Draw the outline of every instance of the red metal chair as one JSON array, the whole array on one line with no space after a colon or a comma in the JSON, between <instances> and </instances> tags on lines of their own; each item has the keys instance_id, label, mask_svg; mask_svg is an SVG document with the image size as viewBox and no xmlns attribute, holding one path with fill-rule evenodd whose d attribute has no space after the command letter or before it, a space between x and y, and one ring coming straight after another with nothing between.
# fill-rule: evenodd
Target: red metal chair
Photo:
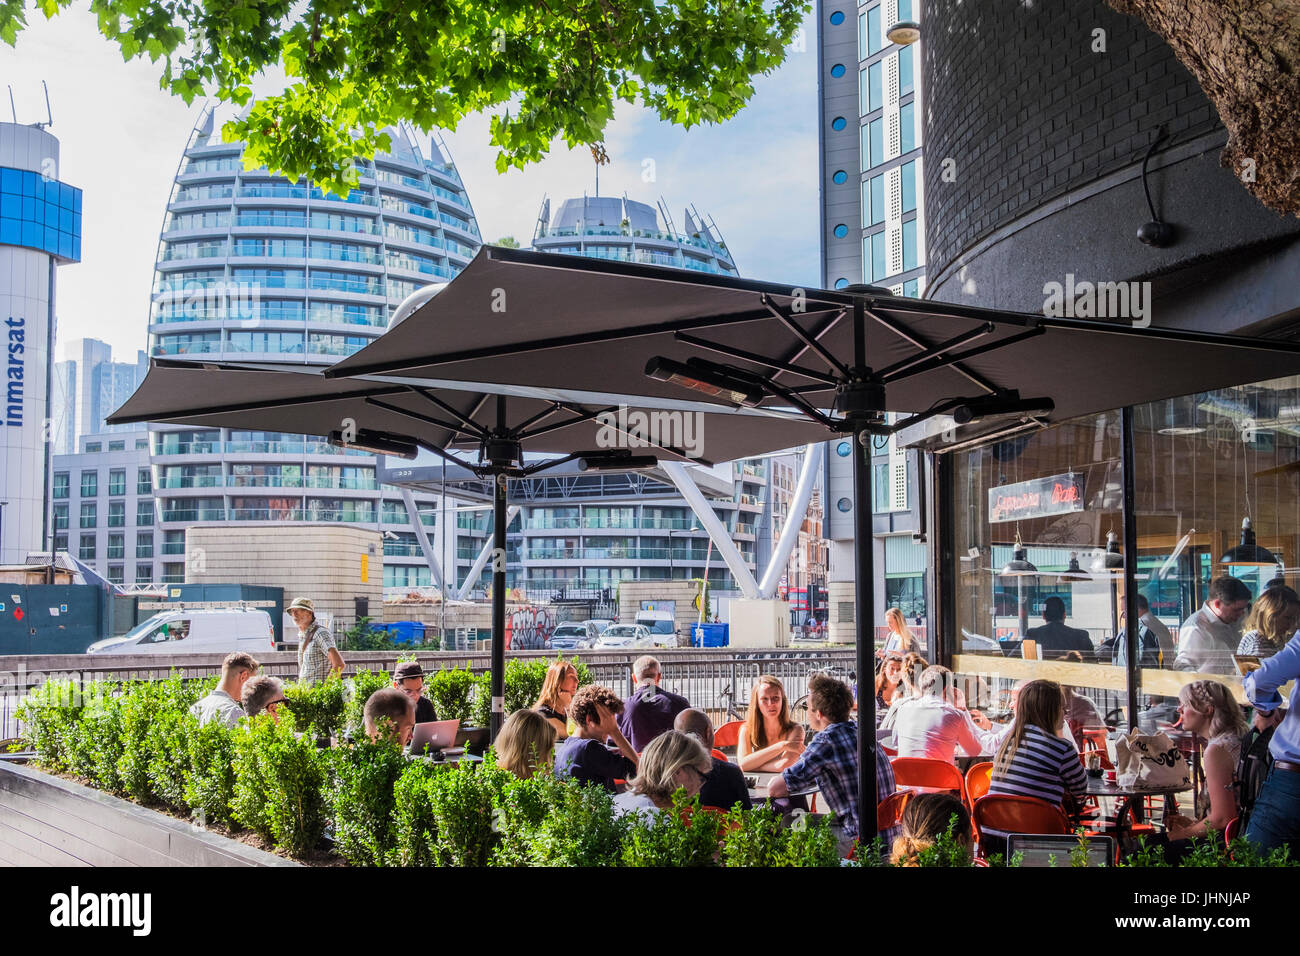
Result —
<instances>
[{"instance_id":1,"label":"red metal chair","mask_svg":"<svg viewBox=\"0 0 1300 956\"><path fill-rule=\"evenodd\" d=\"M908 801L912 795L911 791L904 790L893 793L878 804L877 811L877 831L882 832L899 825L904 810Z\"/></svg>"},{"instance_id":2,"label":"red metal chair","mask_svg":"<svg viewBox=\"0 0 1300 956\"><path fill-rule=\"evenodd\" d=\"M896 785L917 787L932 790L950 790L956 792L960 798L965 799L965 783L962 773L952 764L941 760L929 758L899 758L892 759L891 764Z\"/></svg>"},{"instance_id":3,"label":"red metal chair","mask_svg":"<svg viewBox=\"0 0 1300 956\"><path fill-rule=\"evenodd\" d=\"M713 748L712 751L712 757L719 759L729 762L728 756L720 750Z\"/></svg>"},{"instance_id":4,"label":"red metal chair","mask_svg":"<svg viewBox=\"0 0 1300 956\"><path fill-rule=\"evenodd\" d=\"M986 795L991 785L992 762L982 762L971 765L965 776L965 797L968 808L972 808L975 801Z\"/></svg>"},{"instance_id":5,"label":"red metal chair","mask_svg":"<svg viewBox=\"0 0 1300 956\"><path fill-rule=\"evenodd\" d=\"M740 732L744 726L745 721L732 721L722 725L714 734L714 748L738 747Z\"/></svg>"},{"instance_id":6,"label":"red metal chair","mask_svg":"<svg viewBox=\"0 0 1300 956\"><path fill-rule=\"evenodd\" d=\"M892 760L897 757L897 749L892 749L882 744L881 749L884 754Z\"/></svg>"},{"instance_id":7,"label":"red metal chair","mask_svg":"<svg viewBox=\"0 0 1300 956\"><path fill-rule=\"evenodd\" d=\"M982 847L986 842L984 830L992 830L1004 834L1024 833L1029 834L1068 834L1072 832L1068 818L1061 807L1037 798L999 794L985 796L973 802L972 821Z\"/></svg>"},{"instance_id":8,"label":"red metal chair","mask_svg":"<svg viewBox=\"0 0 1300 956\"><path fill-rule=\"evenodd\" d=\"M1226 826L1224 832L1224 837L1225 845L1230 845L1232 841L1240 834L1240 817L1234 817Z\"/></svg>"}]
</instances>

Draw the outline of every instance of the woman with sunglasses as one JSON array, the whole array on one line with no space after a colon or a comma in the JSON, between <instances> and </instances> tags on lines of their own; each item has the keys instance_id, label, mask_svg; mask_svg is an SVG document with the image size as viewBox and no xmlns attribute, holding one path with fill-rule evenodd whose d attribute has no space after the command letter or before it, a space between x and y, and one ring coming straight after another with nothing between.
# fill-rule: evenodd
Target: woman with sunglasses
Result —
<instances>
[{"instance_id":1,"label":"woman with sunglasses","mask_svg":"<svg viewBox=\"0 0 1300 956\"><path fill-rule=\"evenodd\" d=\"M635 778L629 781L629 790L613 799L615 814L641 813L652 819L673 806L673 797L677 790L684 790L688 799L698 794L713 767L711 756L696 736L673 730L658 736L642 751Z\"/></svg>"}]
</instances>

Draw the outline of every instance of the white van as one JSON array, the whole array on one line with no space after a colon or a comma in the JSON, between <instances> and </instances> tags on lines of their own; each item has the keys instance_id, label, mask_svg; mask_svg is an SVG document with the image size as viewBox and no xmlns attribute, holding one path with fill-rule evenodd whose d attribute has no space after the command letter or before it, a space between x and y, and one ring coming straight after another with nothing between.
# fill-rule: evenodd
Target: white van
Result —
<instances>
[{"instance_id":1,"label":"white van","mask_svg":"<svg viewBox=\"0 0 1300 956\"><path fill-rule=\"evenodd\" d=\"M635 619L635 624L645 627L649 632L652 642L652 646L673 647L677 645L675 618L671 612L663 611L642 610L637 612Z\"/></svg>"},{"instance_id":2,"label":"white van","mask_svg":"<svg viewBox=\"0 0 1300 956\"><path fill-rule=\"evenodd\" d=\"M252 654L264 653L274 648L274 633L268 612L258 609L182 610L160 612L123 635L95 642L86 649L88 654L208 653L219 654L242 651Z\"/></svg>"}]
</instances>

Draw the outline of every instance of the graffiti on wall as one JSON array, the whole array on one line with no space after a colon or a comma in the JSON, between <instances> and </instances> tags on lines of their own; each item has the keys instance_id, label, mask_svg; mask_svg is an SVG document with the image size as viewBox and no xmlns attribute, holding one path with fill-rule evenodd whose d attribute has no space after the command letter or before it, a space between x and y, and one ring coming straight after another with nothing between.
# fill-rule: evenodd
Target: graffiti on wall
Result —
<instances>
[{"instance_id":1,"label":"graffiti on wall","mask_svg":"<svg viewBox=\"0 0 1300 956\"><path fill-rule=\"evenodd\" d=\"M517 650L539 650L544 649L557 623L551 611L545 607L525 606L516 609L507 615L507 648Z\"/></svg>"}]
</instances>

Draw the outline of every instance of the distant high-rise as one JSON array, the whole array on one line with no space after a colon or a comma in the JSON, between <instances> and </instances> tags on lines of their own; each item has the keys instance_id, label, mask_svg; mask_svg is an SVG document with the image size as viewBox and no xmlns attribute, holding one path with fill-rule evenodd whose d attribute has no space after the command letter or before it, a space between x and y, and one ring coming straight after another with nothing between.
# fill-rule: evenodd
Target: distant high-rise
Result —
<instances>
[{"instance_id":1,"label":"distant high-rise","mask_svg":"<svg viewBox=\"0 0 1300 956\"><path fill-rule=\"evenodd\" d=\"M95 339L79 339L63 344L64 361L56 362L51 404L52 436L55 454L68 454L77 450L77 439L82 436L135 430L136 426L107 426L104 419L128 399L142 381L148 367L147 353L139 349L134 363L113 362L111 346Z\"/></svg>"},{"instance_id":2,"label":"distant high-rise","mask_svg":"<svg viewBox=\"0 0 1300 956\"><path fill-rule=\"evenodd\" d=\"M46 423L49 416L57 266L81 260L82 191L59 180L59 141L41 126L0 123L0 276L5 277L0 284L0 353L4 362L4 401L0 423L0 563L17 561L42 548L47 535L48 497L51 445Z\"/></svg>"},{"instance_id":3,"label":"distant high-rise","mask_svg":"<svg viewBox=\"0 0 1300 956\"><path fill-rule=\"evenodd\" d=\"M459 175L436 134L426 150L410 129L390 128L391 152L356 164L360 185L343 198L259 169L244 170L242 143L223 143L209 112L189 139L179 167L160 238L149 325L151 355L324 366L360 349L384 332L393 309L417 288L456 276L480 247L479 229ZM331 447L321 437L245 430L151 425L162 581L183 580L185 528L196 523L348 522L393 531L384 544L384 585L429 584L430 575L398 491L378 485L375 456ZM433 530L434 514L421 518Z\"/></svg>"}]
</instances>

